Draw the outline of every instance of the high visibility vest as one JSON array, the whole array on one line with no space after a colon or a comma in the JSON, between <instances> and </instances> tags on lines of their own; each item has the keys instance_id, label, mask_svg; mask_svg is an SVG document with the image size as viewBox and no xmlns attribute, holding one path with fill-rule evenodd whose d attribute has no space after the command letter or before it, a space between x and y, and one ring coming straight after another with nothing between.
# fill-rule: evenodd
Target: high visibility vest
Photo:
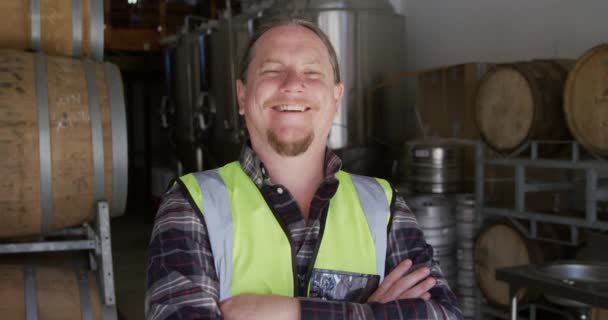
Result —
<instances>
[{"instance_id":1,"label":"high visibility vest","mask_svg":"<svg viewBox=\"0 0 608 320\"><path fill-rule=\"evenodd\" d=\"M220 284L220 301L240 294L251 293L290 296L308 296L310 272L306 277L298 277L295 268L295 252L287 235L287 227L277 220L259 189L243 170L237 161L220 168L183 176L179 179L197 210L202 215L207 228L216 270ZM393 193L389 183L385 180L355 175L340 171L335 175L339 181L338 190L329 203L328 212L320 230L321 240L313 257L314 269L376 275L380 276L381 281L384 275L387 240L387 230Z\"/></svg>"}]
</instances>

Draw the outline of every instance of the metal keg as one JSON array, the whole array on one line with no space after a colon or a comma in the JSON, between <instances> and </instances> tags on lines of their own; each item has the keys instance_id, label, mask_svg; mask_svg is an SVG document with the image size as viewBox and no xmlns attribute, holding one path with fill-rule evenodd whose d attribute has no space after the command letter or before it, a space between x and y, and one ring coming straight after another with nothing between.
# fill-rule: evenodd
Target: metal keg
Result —
<instances>
[{"instance_id":1,"label":"metal keg","mask_svg":"<svg viewBox=\"0 0 608 320\"><path fill-rule=\"evenodd\" d=\"M468 270L473 270L474 263L473 262L473 258L474 252L472 243L470 248L466 248L460 245L460 242L459 245L457 249L457 261L458 267L459 269Z\"/></svg>"},{"instance_id":2,"label":"metal keg","mask_svg":"<svg viewBox=\"0 0 608 320\"><path fill-rule=\"evenodd\" d=\"M471 319L475 316L476 302L474 297L466 296L458 296L461 307L462 312L465 319Z\"/></svg>"},{"instance_id":3,"label":"metal keg","mask_svg":"<svg viewBox=\"0 0 608 320\"><path fill-rule=\"evenodd\" d=\"M426 241L437 250L441 250L446 247L455 247L455 242L456 238L455 227L456 220L452 213L450 201L443 197L431 195L417 196L411 197L405 202L410 206L418 221L419 226L423 231Z\"/></svg>"},{"instance_id":4,"label":"metal keg","mask_svg":"<svg viewBox=\"0 0 608 320\"><path fill-rule=\"evenodd\" d=\"M468 239L472 240L475 234L475 202L474 195L470 194L461 194L463 195L458 195L453 198L455 209L457 236L460 242L464 239Z\"/></svg>"},{"instance_id":5,"label":"metal keg","mask_svg":"<svg viewBox=\"0 0 608 320\"><path fill-rule=\"evenodd\" d=\"M474 287L456 287L456 290L455 290L460 297L475 297L476 288Z\"/></svg>"},{"instance_id":6,"label":"metal keg","mask_svg":"<svg viewBox=\"0 0 608 320\"><path fill-rule=\"evenodd\" d=\"M458 287L469 288L470 288L474 287L475 283L475 275L474 271L470 270L464 270L460 269L459 271L458 269L458 280L457 278Z\"/></svg>"},{"instance_id":7,"label":"metal keg","mask_svg":"<svg viewBox=\"0 0 608 320\"><path fill-rule=\"evenodd\" d=\"M426 242L432 246L434 251L434 257L439 263L444 275L452 287L456 284L457 267L456 254L456 221L452 211L451 201L443 197L434 195L424 195L409 198L405 201L410 207L418 220L418 224L424 235Z\"/></svg>"},{"instance_id":8,"label":"metal keg","mask_svg":"<svg viewBox=\"0 0 608 320\"><path fill-rule=\"evenodd\" d=\"M413 190L420 193L433 193L437 194L452 193L461 191L463 186L463 167L464 157L463 146L458 144L442 141L444 140L415 140L407 143L406 150L406 178L411 182Z\"/></svg>"}]
</instances>

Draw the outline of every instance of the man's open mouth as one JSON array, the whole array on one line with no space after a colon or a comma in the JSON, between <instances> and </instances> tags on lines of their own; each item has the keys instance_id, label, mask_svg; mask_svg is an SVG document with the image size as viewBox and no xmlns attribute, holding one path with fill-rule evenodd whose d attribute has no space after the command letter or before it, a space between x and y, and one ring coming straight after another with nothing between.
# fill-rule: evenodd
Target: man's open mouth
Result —
<instances>
[{"instance_id":1,"label":"man's open mouth","mask_svg":"<svg viewBox=\"0 0 608 320\"><path fill-rule=\"evenodd\" d=\"M273 110L283 112L304 112L310 110L311 108L306 106L300 105L278 105L280 106L276 106L272 107Z\"/></svg>"}]
</instances>

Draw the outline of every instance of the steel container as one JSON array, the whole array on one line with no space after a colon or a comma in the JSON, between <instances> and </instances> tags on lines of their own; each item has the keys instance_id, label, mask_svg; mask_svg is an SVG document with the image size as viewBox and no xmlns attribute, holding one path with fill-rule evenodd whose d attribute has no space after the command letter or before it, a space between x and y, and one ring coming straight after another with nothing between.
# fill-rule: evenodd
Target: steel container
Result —
<instances>
[{"instance_id":1,"label":"steel container","mask_svg":"<svg viewBox=\"0 0 608 320\"><path fill-rule=\"evenodd\" d=\"M405 159L406 165L406 179L410 181L414 191L421 193L431 193L440 194L461 192L463 187L463 171L464 153L463 146L439 140L415 140L407 143Z\"/></svg>"}]
</instances>

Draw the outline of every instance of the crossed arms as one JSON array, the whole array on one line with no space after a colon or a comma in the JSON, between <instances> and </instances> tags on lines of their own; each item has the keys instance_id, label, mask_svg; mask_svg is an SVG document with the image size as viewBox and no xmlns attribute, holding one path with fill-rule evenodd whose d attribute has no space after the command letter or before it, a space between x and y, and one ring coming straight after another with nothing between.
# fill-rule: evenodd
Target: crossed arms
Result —
<instances>
[{"instance_id":1,"label":"crossed arms","mask_svg":"<svg viewBox=\"0 0 608 320\"><path fill-rule=\"evenodd\" d=\"M218 298L219 284L205 227L178 188L174 188L165 197L158 213L150 245L146 299L146 319L153 319L322 319L406 319L410 318L447 319L463 319L455 297L447 285L436 262L432 260L432 249L426 244L412 214L401 197L396 198L393 207L392 226L388 236L388 248L386 266L388 273L384 280L366 303L336 302L313 299L263 295L242 295L220 302Z\"/></svg>"}]
</instances>

